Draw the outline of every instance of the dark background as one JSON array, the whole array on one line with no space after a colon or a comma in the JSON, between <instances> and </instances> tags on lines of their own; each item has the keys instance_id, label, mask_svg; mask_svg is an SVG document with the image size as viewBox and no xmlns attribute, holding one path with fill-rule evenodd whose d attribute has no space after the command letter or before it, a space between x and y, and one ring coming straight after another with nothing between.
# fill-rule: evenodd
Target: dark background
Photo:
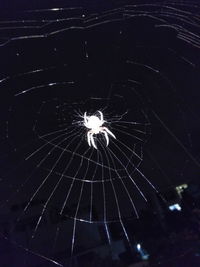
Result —
<instances>
[{"instance_id":1,"label":"dark background","mask_svg":"<svg viewBox=\"0 0 200 267\"><path fill-rule=\"evenodd\" d=\"M50 1L41 3L32 1L21 3L7 1L1 4L0 42L1 74L1 108L1 209L1 266L54 266L58 263L68 266L128 266L141 261L148 266L199 266L199 165L199 61L199 7L196 3L152 2L133 2L75 2L67 3ZM41 211L54 185L55 173L50 182L31 204L28 212L17 219L25 208L37 186L41 184L48 168L51 169L55 159L54 155L46 164L45 169L37 171L37 163L48 151L38 154L29 162L24 158L42 144L38 136L72 121L75 110L95 112L99 108L105 108L107 117L129 110L126 120L131 121L150 122L151 126L142 142L139 146L143 147L143 160L139 168L160 193L155 192L149 184L135 177L148 199L146 204L136 191L129 188L139 211L139 219L129 210L118 190L124 223L131 243L128 243L112 205L112 195L108 188L107 206L110 212L108 225L112 241L109 247L101 213L97 211L93 220L98 223L88 223L83 201L79 217L85 221L77 221L74 252L71 258L70 253L75 212L73 204L80 189L78 181L73 192L74 198L65 213L65 217L59 217L57 210L59 200L66 191L60 189L55 200L47 207L35 237L31 238ZM182 211L169 211L169 205L180 203ZM177 193L176 187L186 183L187 187L181 194ZM36 171L28 184L26 179L32 171ZM57 242L54 241L58 225L60 230ZM134 129L130 127L126 131L132 135ZM137 249L138 242L142 247L142 252ZM57 7L64 10L51 10ZM97 195L95 202L100 202ZM124 6L130 3L134 6ZM74 169L79 164L75 162ZM148 259L144 260L146 254Z\"/></svg>"}]
</instances>

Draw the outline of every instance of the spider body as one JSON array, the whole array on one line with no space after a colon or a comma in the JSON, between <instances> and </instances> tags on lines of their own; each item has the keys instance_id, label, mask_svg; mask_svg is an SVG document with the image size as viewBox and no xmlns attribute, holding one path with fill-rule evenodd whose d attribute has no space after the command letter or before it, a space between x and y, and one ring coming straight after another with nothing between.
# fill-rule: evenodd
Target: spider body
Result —
<instances>
[{"instance_id":1,"label":"spider body","mask_svg":"<svg viewBox=\"0 0 200 267\"><path fill-rule=\"evenodd\" d=\"M98 111L100 117L96 116L97 115L87 116L86 111L84 114L84 126L88 129L87 136L88 145L90 146L92 145L96 150L97 148L97 147L95 143L93 135L96 134L103 133L105 137L106 141L106 145L108 146L109 142L109 135L116 139L115 135L106 127L103 126L103 125L105 121L103 117L103 113L100 111Z\"/></svg>"}]
</instances>

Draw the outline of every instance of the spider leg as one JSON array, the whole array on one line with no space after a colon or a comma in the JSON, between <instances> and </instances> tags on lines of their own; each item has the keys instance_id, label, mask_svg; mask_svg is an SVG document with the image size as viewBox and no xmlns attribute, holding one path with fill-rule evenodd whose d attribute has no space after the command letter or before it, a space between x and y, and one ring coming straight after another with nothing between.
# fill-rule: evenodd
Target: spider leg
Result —
<instances>
[{"instance_id":1,"label":"spider leg","mask_svg":"<svg viewBox=\"0 0 200 267\"><path fill-rule=\"evenodd\" d=\"M112 137L116 139L115 135L107 128L105 127L103 127L103 130L107 133L111 135Z\"/></svg>"},{"instance_id":2,"label":"spider leg","mask_svg":"<svg viewBox=\"0 0 200 267\"><path fill-rule=\"evenodd\" d=\"M91 132L89 130L87 133L87 137L88 145L91 146Z\"/></svg>"},{"instance_id":3,"label":"spider leg","mask_svg":"<svg viewBox=\"0 0 200 267\"><path fill-rule=\"evenodd\" d=\"M91 137L90 137L92 145L96 150L97 148L97 147L95 143L93 135L95 134L91 133Z\"/></svg>"},{"instance_id":4,"label":"spider leg","mask_svg":"<svg viewBox=\"0 0 200 267\"><path fill-rule=\"evenodd\" d=\"M87 124L87 116L85 111L84 116L84 123Z\"/></svg>"},{"instance_id":5,"label":"spider leg","mask_svg":"<svg viewBox=\"0 0 200 267\"><path fill-rule=\"evenodd\" d=\"M100 115L100 119L102 123L104 122L103 115L104 114L100 111L98 111Z\"/></svg>"},{"instance_id":6,"label":"spider leg","mask_svg":"<svg viewBox=\"0 0 200 267\"><path fill-rule=\"evenodd\" d=\"M104 129L102 132L104 134L106 141L107 144L105 145L108 146L109 142L109 138L107 133Z\"/></svg>"}]
</instances>

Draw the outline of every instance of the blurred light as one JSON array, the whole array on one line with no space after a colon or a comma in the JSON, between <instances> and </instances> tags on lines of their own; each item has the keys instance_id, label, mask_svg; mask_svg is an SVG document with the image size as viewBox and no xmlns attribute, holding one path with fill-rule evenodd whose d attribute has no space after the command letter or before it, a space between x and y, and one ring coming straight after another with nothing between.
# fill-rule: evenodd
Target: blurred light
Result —
<instances>
[{"instance_id":1,"label":"blurred light","mask_svg":"<svg viewBox=\"0 0 200 267\"><path fill-rule=\"evenodd\" d=\"M140 255L141 259L146 261L147 259L148 261L149 255L144 248L143 249L140 243L139 242L136 246L136 248L138 252Z\"/></svg>"},{"instance_id":2,"label":"blurred light","mask_svg":"<svg viewBox=\"0 0 200 267\"><path fill-rule=\"evenodd\" d=\"M149 258L149 254L145 254L142 256L142 260L148 260Z\"/></svg>"},{"instance_id":3,"label":"blurred light","mask_svg":"<svg viewBox=\"0 0 200 267\"><path fill-rule=\"evenodd\" d=\"M181 207L177 202L176 204L170 205L169 208L171 211L178 210L176 211L181 211Z\"/></svg>"},{"instance_id":4,"label":"blurred light","mask_svg":"<svg viewBox=\"0 0 200 267\"><path fill-rule=\"evenodd\" d=\"M186 184L182 184L180 185L175 188L179 196L182 198L182 194L184 191L184 190L188 188L188 185Z\"/></svg>"}]
</instances>

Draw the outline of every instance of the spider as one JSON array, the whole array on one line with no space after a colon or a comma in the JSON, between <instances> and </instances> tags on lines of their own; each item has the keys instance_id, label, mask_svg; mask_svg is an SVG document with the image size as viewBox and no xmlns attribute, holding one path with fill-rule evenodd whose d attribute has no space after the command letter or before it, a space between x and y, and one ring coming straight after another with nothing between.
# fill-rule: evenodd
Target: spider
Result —
<instances>
[{"instance_id":1,"label":"spider","mask_svg":"<svg viewBox=\"0 0 200 267\"><path fill-rule=\"evenodd\" d=\"M106 127L103 127L104 122L106 122L103 118L103 113L100 111L97 112L100 114L100 119L99 117L95 115L89 116L86 115L86 111L84 114L84 126L89 129L90 129L87 133L87 137L88 145L90 146L92 145L96 150L97 148L97 147L95 143L93 135L96 134L103 133L105 137L107 145L107 147L109 143L109 139L108 134L109 134L114 138L116 139L115 135Z\"/></svg>"}]
</instances>

